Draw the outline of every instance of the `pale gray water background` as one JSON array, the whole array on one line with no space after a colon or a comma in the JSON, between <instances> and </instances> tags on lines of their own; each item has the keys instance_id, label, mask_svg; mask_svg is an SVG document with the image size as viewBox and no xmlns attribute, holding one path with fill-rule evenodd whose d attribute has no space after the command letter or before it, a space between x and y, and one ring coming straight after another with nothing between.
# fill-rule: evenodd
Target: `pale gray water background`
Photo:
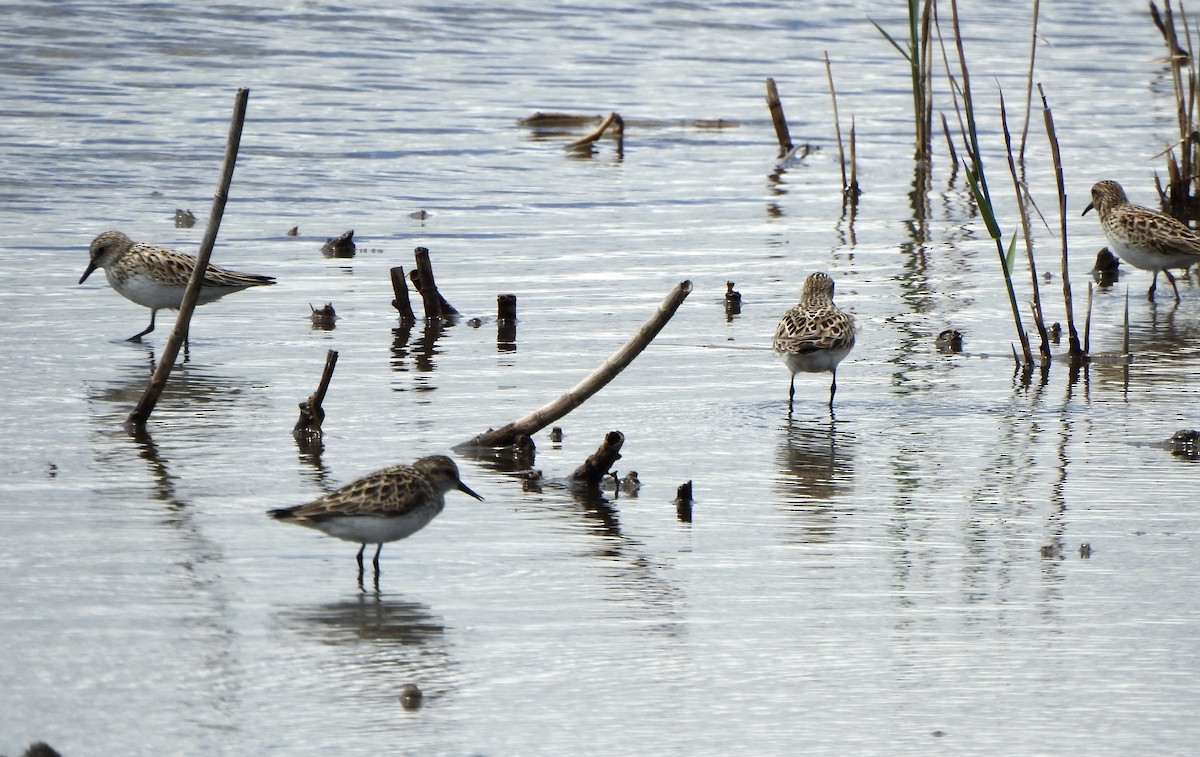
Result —
<instances>
[{"instance_id":1,"label":"pale gray water background","mask_svg":"<svg viewBox=\"0 0 1200 757\"><path fill-rule=\"evenodd\" d=\"M1149 275L1133 271L1094 302L1092 349L1117 350L1128 285L1135 364L1094 366L1073 383L1061 362L1027 388L1013 378L1011 320L991 242L939 140L926 244L912 237L911 99L906 64L866 21L868 15L903 35L903 3L517 3L501 5L294 2L278 7L81 2L6 4L1 28L0 319L5 453L0 458L0 754L43 738L66 754L726 754L1179 754L1200 736L1197 467L1160 446L1175 430L1197 426L1200 290L1184 283L1182 306L1144 301ZM618 470L640 472L642 494L584 506L560 488L525 494L512 476L460 455L463 477L487 502L452 494L446 511L417 537L384 548L381 593L358 592L351 544L268 520L265 509L303 502L379 467L441 451L555 397L611 355L683 278L696 288L658 339L610 386L564 420L561 446L539 433L537 468L564 477L615 428L628 437ZM1079 218L1092 182L1113 177L1147 205L1176 129L1161 42L1141 2L1043 2L1038 73L1053 106L1066 164L1077 313L1101 236L1095 216ZM99 274L78 288L91 237L108 228L194 253L209 211L236 87L252 89L241 153L214 261L281 280L197 310L189 355L140 440L121 429L174 322L169 312L141 346L119 341L146 325L147 312L113 293ZM964 3L963 20L991 180L1007 233L1016 225L996 117L998 78L1019 132L1029 3ZM827 376L800 376L794 417L786 416L787 372L765 347L807 273L829 270L862 332L841 372L835 423L826 412ZM421 324L397 342L387 269L411 264L414 245L429 246L443 294L482 327L458 323L423 347ZM539 109L672 121L658 128L630 124L622 156L608 140L582 159L562 149L572 135L539 136L514 124ZM856 120L862 202L853 225L841 216L838 164L822 52L832 58L844 130ZM301 457L289 433L331 347L340 351L319 466ZM763 97L765 76L777 77L794 137L817 151L781 174ZM1040 113L1034 113L1029 178L1044 212L1057 218ZM1041 228L1036 239L1051 319L1062 320L1057 239ZM496 347L495 295L518 295L517 349ZM353 260L323 258L320 242L353 228L361 248ZM695 524L677 523L671 499L683 481L695 481ZM311 330L307 307L331 301L341 317L333 332ZM937 355L932 338L951 325L966 335L962 356ZM727 279L744 294L743 314L727 322L721 305ZM422 710L403 711L397 695L411 681L427 694ZM686 125L694 118L732 118L740 127L714 131ZM197 213L195 229L173 228L176 207Z\"/></svg>"}]
</instances>

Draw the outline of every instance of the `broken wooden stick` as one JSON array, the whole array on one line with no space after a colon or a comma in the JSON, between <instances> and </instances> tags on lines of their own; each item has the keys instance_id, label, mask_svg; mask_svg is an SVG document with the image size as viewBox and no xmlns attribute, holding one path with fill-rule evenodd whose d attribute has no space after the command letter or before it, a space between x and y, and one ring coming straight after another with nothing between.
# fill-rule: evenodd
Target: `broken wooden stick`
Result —
<instances>
[{"instance_id":1,"label":"broken wooden stick","mask_svg":"<svg viewBox=\"0 0 1200 757\"><path fill-rule=\"evenodd\" d=\"M395 296L392 305L399 311L401 324L411 326L415 321L407 285L402 267L398 266L390 269L390 277Z\"/></svg>"},{"instance_id":2,"label":"broken wooden stick","mask_svg":"<svg viewBox=\"0 0 1200 757\"><path fill-rule=\"evenodd\" d=\"M780 157L786 155L793 149L793 145L783 110L776 84L773 78L769 77L766 79L767 95L766 99L780 147Z\"/></svg>"},{"instance_id":3,"label":"broken wooden stick","mask_svg":"<svg viewBox=\"0 0 1200 757\"><path fill-rule=\"evenodd\" d=\"M186 341L191 317L197 303L219 229L233 176L250 92L247 88L239 88L236 93L224 160L207 227L198 251L197 260L180 304L176 322L164 348L162 355L140 400L125 422L130 426L144 426L163 391L182 344Z\"/></svg>"},{"instance_id":4,"label":"broken wooden stick","mask_svg":"<svg viewBox=\"0 0 1200 757\"><path fill-rule=\"evenodd\" d=\"M328 351L325 366L317 390L307 399L299 403L300 414L292 435L299 441L319 438L322 434L321 426L325 417L325 412L323 408L323 401L329 386L338 357L338 352L332 349Z\"/></svg>"},{"instance_id":5,"label":"broken wooden stick","mask_svg":"<svg viewBox=\"0 0 1200 757\"><path fill-rule=\"evenodd\" d=\"M501 428L487 431L455 447L455 451L510 446L517 434L531 435L569 413L601 389L633 361L663 328L692 290L692 282L685 280L674 287L652 317L646 321L631 339L581 382L553 401L525 416Z\"/></svg>"},{"instance_id":6,"label":"broken wooden stick","mask_svg":"<svg viewBox=\"0 0 1200 757\"><path fill-rule=\"evenodd\" d=\"M619 142L623 140L623 135L624 121L620 115L615 112L611 112L591 133L572 142L567 145L568 148L575 148L591 144L599 140L610 127L613 127L614 138Z\"/></svg>"},{"instance_id":7,"label":"broken wooden stick","mask_svg":"<svg viewBox=\"0 0 1200 757\"><path fill-rule=\"evenodd\" d=\"M417 268L410 273L410 278L418 292L422 297L426 318L432 320L457 317L459 313L438 291L434 278L428 249L424 247L418 247L413 250Z\"/></svg>"},{"instance_id":8,"label":"broken wooden stick","mask_svg":"<svg viewBox=\"0 0 1200 757\"><path fill-rule=\"evenodd\" d=\"M615 462L621 458L620 451L624 441L624 435L619 431L610 431L605 437L601 444L594 453L587 458L571 475L568 480L573 487L599 490L601 480L608 474Z\"/></svg>"}]
</instances>

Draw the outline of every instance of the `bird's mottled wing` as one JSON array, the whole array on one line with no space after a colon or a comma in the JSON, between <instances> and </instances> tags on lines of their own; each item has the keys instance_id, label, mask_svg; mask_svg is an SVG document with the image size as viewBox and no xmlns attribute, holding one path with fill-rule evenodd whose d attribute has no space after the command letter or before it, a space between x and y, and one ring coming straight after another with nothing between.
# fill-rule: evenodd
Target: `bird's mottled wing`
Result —
<instances>
[{"instance_id":1,"label":"bird's mottled wing","mask_svg":"<svg viewBox=\"0 0 1200 757\"><path fill-rule=\"evenodd\" d=\"M428 500L436 498L436 494L426 479L409 466L394 466L376 472L350 483L312 502L293 508L288 512L291 518L315 520L337 515L394 515L401 514Z\"/></svg>"},{"instance_id":2,"label":"bird's mottled wing","mask_svg":"<svg viewBox=\"0 0 1200 757\"><path fill-rule=\"evenodd\" d=\"M798 354L823 350L834 350L853 347L854 342L853 318L833 307L814 311L806 311L795 307L786 312L781 319L774 337L773 348L776 353L788 352Z\"/></svg>"}]
</instances>

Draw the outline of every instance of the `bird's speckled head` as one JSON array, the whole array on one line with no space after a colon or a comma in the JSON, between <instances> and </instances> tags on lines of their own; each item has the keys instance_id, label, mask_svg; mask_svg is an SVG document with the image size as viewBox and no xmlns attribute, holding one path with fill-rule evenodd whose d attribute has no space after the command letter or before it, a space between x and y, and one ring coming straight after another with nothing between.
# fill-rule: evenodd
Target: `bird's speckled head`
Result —
<instances>
[{"instance_id":1,"label":"bird's speckled head","mask_svg":"<svg viewBox=\"0 0 1200 757\"><path fill-rule=\"evenodd\" d=\"M828 274L821 272L810 274L804 284L801 294L801 305L808 308L826 306L832 304L834 292L834 281Z\"/></svg>"},{"instance_id":2,"label":"bird's speckled head","mask_svg":"<svg viewBox=\"0 0 1200 757\"><path fill-rule=\"evenodd\" d=\"M123 232L111 230L100 234L92 241L89 251L89 264L79 281L81 285L96 268L109 266L118 258L133 246L133 242Z\"/></svg>"},{"instance_id":3,"label":"bird's speckled head","mask_svg":"<svg viewBox=\"0 0 1200 757\"><path fill-rule=\"evenodd\" d=\"M459 490L478 500L483 500L483 497L472 490L460 480L460 475L457 467L452 459L444 455L433 455L418 459L413 463L413 467L423 474L441 491Z\"/></svg>"},{"instance_id":4,"label":"bird's speckled head","mask_svg":"<svg viewBox=\"0 0 1200 757\"><path fill-rule=\"evenodd\" d=\"M1106 214L1109 209L1115 206L1128 203L1127 195L1119 183L1109 180L1105 180L1095 183L1090 191L1092 200L1083 212L1084 216L1089 210L1095 209L1102 216Z\"/></svg>"}]
</instances>

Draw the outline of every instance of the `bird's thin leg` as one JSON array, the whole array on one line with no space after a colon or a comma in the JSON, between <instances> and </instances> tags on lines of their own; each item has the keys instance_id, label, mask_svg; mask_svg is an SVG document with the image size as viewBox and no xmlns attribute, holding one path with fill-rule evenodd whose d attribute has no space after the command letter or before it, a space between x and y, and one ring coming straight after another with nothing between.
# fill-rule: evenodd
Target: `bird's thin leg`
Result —
<instances>
[{"instance_id":1,"label":"bird's thin leg","mask_svg":"<svg viewBox=\"0 0 1200 757\"><path fill-rule=\"evenodd\" d=\"M1180 303L1181 299L1176 282L1175 278L1168 269L1163 269L1163 272L1172 286L1175 296L1175 300L1176 304Z\"/></svg>"},{"instance_id":2,"label":"bird's thin leg","mask_svg":"<svg viewBox=\"0 0 1200 757\"><path fill-rule=\"evenodd\" d=\"M364 570L363 561L363 552L365 549L365 542L360 547L356 557L358 568L358 581L360 588L362 587Z\"/></svg>"},{"instance_id":3,"label":"bird's thin leg","mask_svg":"<svg viewBox=\"0 0 1200 757\"><path fill-rule=\"evenodd\" d=\"M832 372L832 376L829 407L832 414L834 401L834 397L836 393L836 368L831 371Z\"/></svg>"},{"instance_id":4,"label":"bird's thin leg","mask_svg":"<svg viewBox=\"0 0 1200 757\"><path fill-rule=\"evenodd\" d=\"M793 407L794 391L795 393L794 384L794 374L792 374L791 379L789 390L789 401L788 405L789 413L792 411Z\"/></svg>"},{"instance_id":5,"label":"bird's thin leg","mask_svg":"<svg viewBox=\"0 0 1200 757\"><path fill-rule=\"evenodd\" d=\"M380 574L379 562L379 558L382 547L382 543L379 543L372 562L374 569L376 577Z\"/></svg>"},{"instance_id":6,"label":"bird's thin leg","mask_svg":"<svg viewBox=\"0 0 1200 757\"><path fill-rule=\"evenodd\" d=\"M1156 290L1158 272L1156 270L1153 275L1152 282L1151 286L1148 291L1148 299L1152 301Z\"/></svg>"},{"instance_id":7,"label":"bird's thin leg","mask_svg":"<svg viewBox=\"0 0 1200 757\"><path fill-rule=\"evenodd\" d=\"M152 308L152 315L150 324L146 329L128 338L126 341L138 341L143 336L153 331L155 327L155 323L157 310Z\"/></svg>"}]
</instances>

